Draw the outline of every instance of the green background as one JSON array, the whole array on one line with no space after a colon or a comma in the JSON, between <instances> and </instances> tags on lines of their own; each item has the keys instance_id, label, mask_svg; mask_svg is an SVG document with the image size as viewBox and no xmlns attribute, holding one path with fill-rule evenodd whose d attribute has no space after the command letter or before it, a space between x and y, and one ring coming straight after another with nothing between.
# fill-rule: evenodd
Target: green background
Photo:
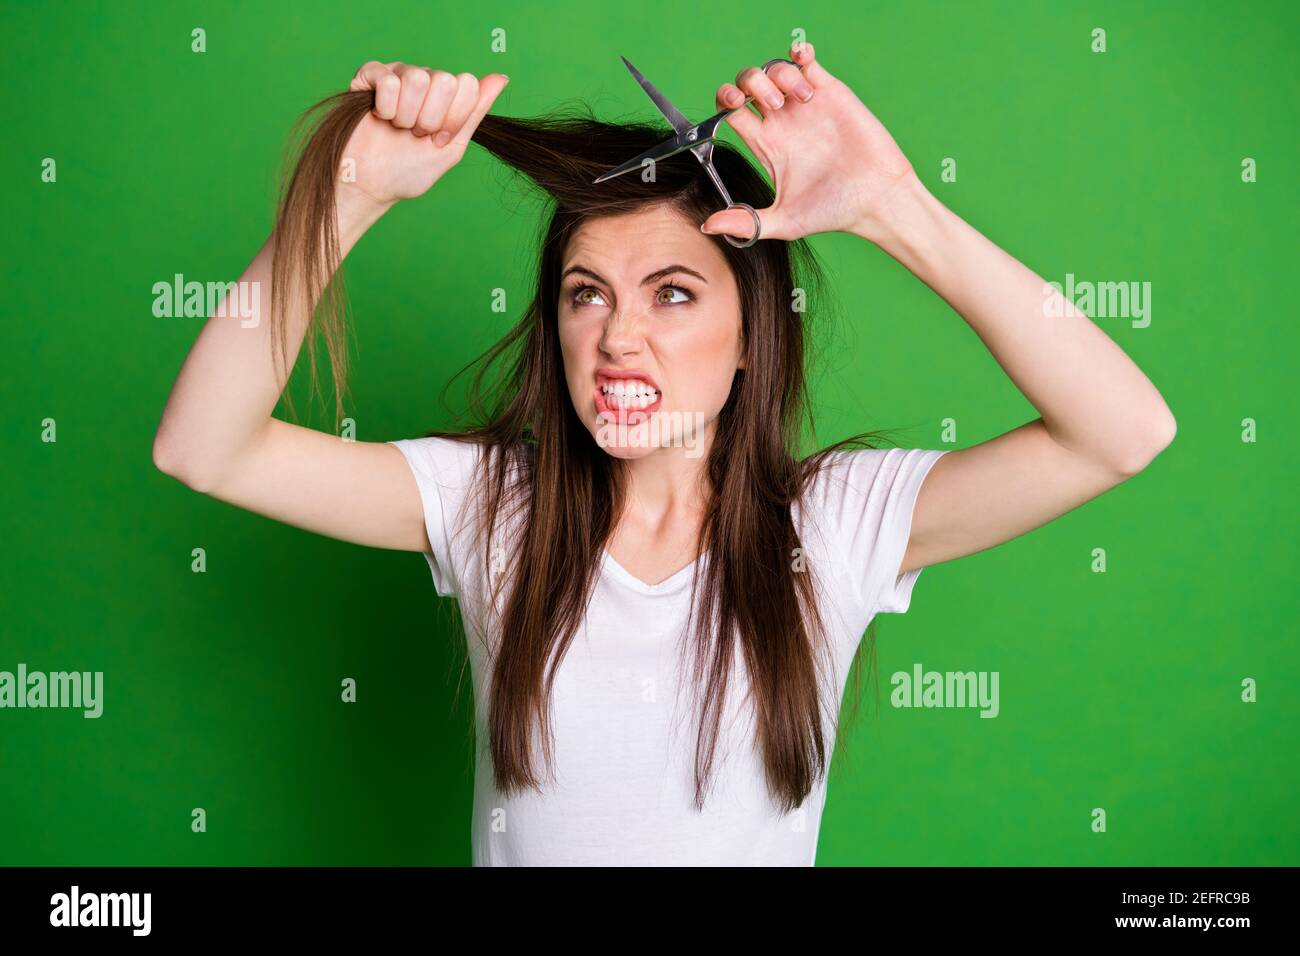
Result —
<instances>
[{"instance_id":1,"label":"green background","mask_svg":"<svg viewBox=\"0 0 1300 956\"><path fill-rule=\"evenodd\" d=\"M1297 445L1281 428L1294 418L1297 104L1295 3L857 3L787 4L561 3L4 3L0 30L10 123L3 158L4 242L0 669L105 671L105 716L87 721L75 710L0 710L0 864L468 864L471 791L468 682L457 700L458 640L421 556L352 546L271 522L194 493L151 467L151 440L169 388L203 319L153 317L151 286L178 273L200 281L237 279L270 229L275 176L291 121L373 58L513 77L493 112L533 116L579 96L609 119L653 114L617 57L625 53L692 117L710 114L717 85L787 50L797 27L890 129L934 194L1044 278L1152 282L1152 325L1097 319L1160 388L1180 424L1175 443L1134 480L1020 540L923 572L907 615L878 617L882 710L869 697L848 738L851 762L832 775L818 864L1300 864L1298 662L1294 606ZM346 263L356 342L351 414L364 441L413 436L452 420L438 389L513 322L530 291L538 206L486 152L477 148L427 196L397 208L363 239ZM841 304L815 381L821 439L894 426L903 445L943 448L940 421L957 419L957 446L975 445L1037 416L963 321L892 259L854 236L816 236ZM999 671L1002 714L889 708L888 675L919 662L927 669ZM359 703L339 703L340 679L358 679ZM509 315L490 311L494 287L509 292ZM207 833L190 832L191 808L207 809ZM1239 699L1245 677L1259 681L1258 704ZM1107 53L1090 52L1092 28L1107 29ZM939 180L944 157L958 159L958 182ZM1258 161L1258 183L1241 182L1242 158ZM207 53L190 52L192 28L207 30ZM57 444L40 441L43 418L57 419ZM191 573L192 548L206 548L207 573ZM490 31L507 30L507 53L490 52ZM1108 832L1091 832L1092 808L1107 810ZM57 159L57 183L40 181L43 158ZM1108 573L1089 570L1096 547L1107 549ZM1244 417L1258 421L1258 442L1240 440Z\"/></svg>"}]
</instances>

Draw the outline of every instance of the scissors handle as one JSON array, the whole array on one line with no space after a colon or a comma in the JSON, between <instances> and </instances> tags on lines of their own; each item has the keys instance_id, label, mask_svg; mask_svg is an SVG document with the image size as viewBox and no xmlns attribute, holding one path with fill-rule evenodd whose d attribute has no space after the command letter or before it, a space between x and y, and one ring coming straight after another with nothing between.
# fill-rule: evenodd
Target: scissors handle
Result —
<instances>
[{"instance_id":1,"label":"scissors handle","mask_svg":"<svg viewBox=\"0 0 1300 956\"><path fill-rule=\"evenodd\" d=\"M732 202L725 208L730 209L737 208L747 210L754 220L754 232L751 238L742 242L729 234L723 234L723 238L732 246L738 248L746 248L753 245L760 238L761 230L761 221L756 210L748 204L741 202Z\"/></svg>"}]
</instances>

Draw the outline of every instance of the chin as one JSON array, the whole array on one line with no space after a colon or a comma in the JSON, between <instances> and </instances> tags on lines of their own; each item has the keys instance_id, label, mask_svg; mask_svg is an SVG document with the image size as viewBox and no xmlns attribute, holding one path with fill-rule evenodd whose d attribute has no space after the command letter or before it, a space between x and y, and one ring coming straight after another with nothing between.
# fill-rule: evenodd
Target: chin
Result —
<instances>
[{"instance_id":1,"label":"chin","mask_svg":"<svg viewBox=\"0 0 1300 956\"><path fill-rule=\"evenodd\" d=\"M629 416L611 417L594 409L590 417L594 424L592 434L597 446L612 457L627 460L633 460L647 456L661 449L657 418L636 412Z\"/></svg>"},{"instance_id":2,"label":"chin","mask_svg":"<svg viewBox=\"0 0 1300 956\"><path fill-rule=\"evenodd\" d=\"M625 448L617 447L603 447L602 450L610 457L627 461L633 461L646 457L660 449L655 448L629 447Z\"/></svg>"},{"instance_id":3,"label":"chin","mask_svg":"<svg viewBox=\"0 0 1300 956\"><path fill-rule=\"evenodd\" d=\"M713 418L703 413L684 413L667 409L659 409L651 413L639 412L609 414L594 408L589 411L590 431L598 447L612 457L624 460L637 460L665 450L681 450L687 458L698 458L706 452L706 440Z\"/></svg>"}]
</instances>

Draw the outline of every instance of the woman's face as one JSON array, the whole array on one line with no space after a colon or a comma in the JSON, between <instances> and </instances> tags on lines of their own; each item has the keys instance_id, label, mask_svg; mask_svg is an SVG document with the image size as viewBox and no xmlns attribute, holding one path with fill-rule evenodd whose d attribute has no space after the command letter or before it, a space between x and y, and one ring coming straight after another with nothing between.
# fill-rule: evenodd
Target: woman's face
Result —
<instances>
[{"instance_id":1,"label":"woman's face","mask_svg":"<svg viewBox=\"0 0 1300 956\"><path fill-rule=\"evenodd\" d=\"M670 207L659 205L633 213L588 220L571 237L562 262L558 328L569 393L577 414L608 454L627 459L643 457L661 448L684 447L692 458L703 454L714 422L729 394L736 369L743 368L740 295L723 253L696 226Z\"/></svg>"}]
</instances>

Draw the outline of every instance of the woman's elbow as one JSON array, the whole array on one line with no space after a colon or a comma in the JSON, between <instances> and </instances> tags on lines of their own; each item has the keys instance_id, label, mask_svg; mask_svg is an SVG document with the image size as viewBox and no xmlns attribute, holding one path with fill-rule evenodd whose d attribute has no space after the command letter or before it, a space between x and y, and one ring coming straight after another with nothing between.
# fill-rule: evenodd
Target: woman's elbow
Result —
<instances>
[{"instance_id":1,"label":"woman's elbow","mask_svg":"<svg viewBox=\"0 0 1300 956\"><path fill-rule=\"evenodd\" d=\"M1119 464L1119 469L1125 477L1132 477L1146 469L1174 440L1177 430L1176 421L1172 413L1168 409L1145 428L1140 439L1132 443L1130 451Z\"/></svg>"},{"instance_id":2,"label":"woman's elbow","mask_svg":"<svg viewBox=\"0 0 1300 956\"><path fill-rule=\"evenodd\" d=\"M200 470L194 468L187 455L177 448L176 443L167 437L164 429L160 428L155 435L152 447L152 459L155 469L175 479L193 490L208 494L210 483L204 479Z\"/></svg>"}]
</instances>

